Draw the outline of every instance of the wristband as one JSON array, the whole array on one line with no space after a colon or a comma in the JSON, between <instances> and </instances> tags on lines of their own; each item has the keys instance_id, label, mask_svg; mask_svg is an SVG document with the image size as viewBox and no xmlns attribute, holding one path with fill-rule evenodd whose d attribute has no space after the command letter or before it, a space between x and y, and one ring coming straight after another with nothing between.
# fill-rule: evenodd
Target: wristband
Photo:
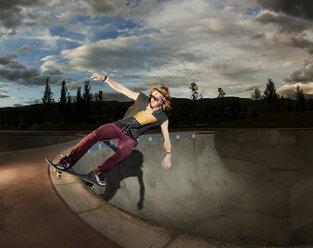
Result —
<instances>
[{"instance_id":1,"label":"wristband","mask_svg":"<svg viewBox=\"0 0 313 248\"><path fill-rule=\"evenodd\" d=\"M109 79L108 76L104 76L106 77L102 80L107 83L108 79Z\"/></svg>"},{"instance_id":2,"label":"wristband","mask_svg":"<svg viewBox=\"0 0 313 248\"><path fill-rule=\"evenodd\" d=\"M170 154L171 156L172 152L170 151L165 151L165 154Z\"/></svg>"}]
</instances>

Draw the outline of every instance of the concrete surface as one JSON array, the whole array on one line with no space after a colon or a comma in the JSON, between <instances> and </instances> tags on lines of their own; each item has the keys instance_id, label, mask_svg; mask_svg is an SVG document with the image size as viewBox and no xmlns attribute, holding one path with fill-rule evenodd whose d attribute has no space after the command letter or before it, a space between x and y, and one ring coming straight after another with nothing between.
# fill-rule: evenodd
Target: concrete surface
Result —
<instances>
[{"instance_id":1,"label":"concrete surface","mask_svg":"<svg viewBox=\"0 0 313 248\"><path fill-rule=\"evenodd\" d=\"M110 204L166 231L164 243L168 248L184 235L193 235L203 239L210 248L213 240L220 241L217 246L231 243L231 245L288 246L313 244L313 191L312 144L313 130L221 130L214 133L195 134L195 138L172 139L173 152L172 167L168 172L161 170L161 162L163 158L163 147L161 139L141 142L130 156L109 173L109 185L105 191L95 187L94 192ZM114 151L99 145L78 162L75 170L85 173L97 166ZM101 206L89 224L97 226L98 230L105 228L100 220L102 215ZM125 247L130 247L125 240L121 244Z\"/></svg>"},{"instance_id":2,"label":"concrete surface","mask_svg":"<svg viewBox=\"0 0 313 248\"><path fill-rule=\"evenodd\" d=\"M114 248L121 247L100 234L76 216L73 213L63 201L56 193L49 177L48 168L44 161L44 157L53 157L60 149L62 150L69 146L73 146L75 142L42 148L11 152L4 152L0 153L0 248L31 247L51 247L56 248L71 247L75 248L80 247L110 247Z\"/></svg>"},{"instance_id":3,"label":"concrete surface","mask_svg":"<svg viewBox=\"0 0 313 248\"><path fill-rule=\"evenodd\" d=\"M313 130L241 130L237 129L193 134L171 134L173 148L172 167L169 171L163 171L161 167L163 156L163 144L161 136L145 136L130 156L108 174L108 186L106 191L99 187L90 188L74 177L64 174L58 179L52 169L48 172L44 162L44 157L57 158L71 149L79 140L45 148L0 153L0 247L89 247L109 247L142 248L147 247L178 248L197 247L202 248L233 247L313 247L313 190L312 146ZM74 168L80 172L89 172L113 152L105 143L98 143L79 162ZM62 236L57 230L62 228Z\"/></svg>"}]
</instances>

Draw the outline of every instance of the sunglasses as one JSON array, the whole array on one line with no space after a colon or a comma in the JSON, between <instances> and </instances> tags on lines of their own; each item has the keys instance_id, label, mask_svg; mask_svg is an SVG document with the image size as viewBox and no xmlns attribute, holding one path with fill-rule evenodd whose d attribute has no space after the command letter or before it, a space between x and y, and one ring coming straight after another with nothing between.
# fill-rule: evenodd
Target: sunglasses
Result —
<instances>
[{"instance_id":1,"label":"sunglasses","mask_svg":"<svg viewBox=\"0 0 313 248\"><path fill-rule=\"evenodd\" d=\"M150 99L153 98L155 102L156 100L157 102L163 100L163 98L160 98L150 94Z\"/></svg>"}]
</instances>

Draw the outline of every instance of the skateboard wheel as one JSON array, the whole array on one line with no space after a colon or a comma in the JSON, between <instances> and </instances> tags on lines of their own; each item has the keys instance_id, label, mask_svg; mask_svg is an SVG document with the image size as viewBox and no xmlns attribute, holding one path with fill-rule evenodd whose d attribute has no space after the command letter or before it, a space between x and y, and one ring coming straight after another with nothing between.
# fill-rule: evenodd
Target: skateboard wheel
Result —
<instances>
[{"instance_id":1,"label":"skateboard wheel","mask_svg":"<svg viewBox=\"0 0 313 248\"><path fill-rule=\"evenodd\" d=\"M57 173L59 171L56 169L54 169L54 173Z\"/></svg>"}]
</instances>

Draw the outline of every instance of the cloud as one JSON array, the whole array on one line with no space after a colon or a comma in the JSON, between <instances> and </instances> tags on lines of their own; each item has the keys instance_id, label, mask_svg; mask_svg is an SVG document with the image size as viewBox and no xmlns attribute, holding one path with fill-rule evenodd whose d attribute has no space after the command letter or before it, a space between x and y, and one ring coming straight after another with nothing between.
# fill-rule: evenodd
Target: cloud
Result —
<instances>
[{"instance_id":1,"label":"cloud","mask_svg":"<svg viewBox=\"0 0 313 248\"><path fill-rule=\"evenodd\" d=\"M12 65L12 59L18 56L14 53L9 53L11 54L0 54L0 65L2 65L7 66Z\"/></svg>"},{"instance_id":2,"label":"cloud","mask_svg":"<svg viewBox=\"0 0 313 248\"><path fill-rule=\"evenodd\" d=\"M74 0L30 1L26 4L19 0L15 0L5 8L10 9L19 8L20 19L11 28L18 32L17 38L28 43L12 54L0 54L0 78L6 81L14 81L26 85L43 85L49 75L51 82L57 85L65 78L69 89L74 90L82 83L78 80L69 78L77 75L83 77L96 71L102 72L106 71L114 78L131 88L136 87L147 89L154 84L159 82L167 84L175 92L186 93L191 82L196 82L208 94L213 91L216 96L216 89L220 87L242 93L249 91L249 88L270 76L274 78L284 78L301 62L304 54L312 51L312 39L309 33L312 24L310 20L280 11L263 1L263 10L252 1L242 0L219 1L215 0L209 1L204 0L138 1L115 0L93 1ZM33 65L41 64L40 69L18 61L18 56L28 55L32 46L26 45L35 43L41 50L31 53L44 57ZM305 49L301 54L299 49Z\"/></svg>"},{"instance_id":3,"label":"cloud","mask_svg":"<svg viewBox=\"0 0 313 248\"><path fill-rule=\"evenodd\" d=\"M40 76L38 71L33 67L27 68L23 66L23 68L15 69L17 68L1 68L0 71L0 77L2 80L16 82L25 85L42 85L44 81L44 78Z\"/></svg>"},{"instance_id":4,"label":"cloud","mask_svg":"<svg viewBox=\"0 0 313 248\"><path fill-rule=\"evenodd\" d=\"M313 42L307 39L305 39L301 37L296 37L289 35L284 35L286 36L281 36L278 42L282 44L287 45L294 47L305 49L307 49L309 53L313 54Z\"/></svg>"},{"instance_id":5,"label":"cloud","mask_svg":"<svg viewBox=\"0 0 313 248\"><path fill-rule=\"evenodd\" d=\"M113 11L115 9L114 6L113 2L109 0L100 0L102 1L94 0L89 0L87 2L93 12L98 14L99 13L109 13ZM125 1L124 5L126 3Z\"/></svg>"},{"instance_id":6,"label":"cloud","mask_svg":"<svg viewBox=\"0 0 313 248\"><path fill-rule=\"evenodd\" d=\"M64 78L64 72L63 68L59 66L58 68L52 67L48 67L43 71L41 71L36 68L32 66L27 67L21 63L16 60L18 57L17 53L11 53L7 54L0 54L0 80L7 82L14 82L17 84L25 86L41 86L45 84L48 77L49 81L52 85L61 85L61 83ZM70 90L76 89L81 83L81 81L75 80L67 77L66 81ZM24 46L17 50L18 53L28 51L31 47ZM5 89L0 87L0 91Z\"/></svg>"},{"instance_id":7,"label":"cloud","mask_svg":"<svg viewBox=\"0 0 313 248\"><path fill-rule=\"evenodd\" d=\"M280 95L294 99L296 98L296 91L298 86L303 89L303 92L306 98L313 98L313 83L301 84L303 83L298 83L294 84L287 84L277 89L277 93Z\"/></svg>"},{"instance_id":8,"label":"cloud","mask_svg":"<svg viewBox=\"0 0 313 248\"><path fill-rule=\"evenodd\" d=\"M66 87L70 90L76 90L77 88L82 86L82 81L80 80L75 80L67 79L66 82Z\"/></svg>"},{"instance_id":9,"label":"cloud","mask_svg":"<svg viewBox=\"0 0 313 248\"><path fill-rule=\"evenodd\" d=\"M0 93L0 97L1 99L5 98L9 98L11 96Z\"/></svg>"},{"instance_id":10,"label":"cloud","mask_svg":"<svg viewBox=\"0 0 313 248\"><path fill-rule=\"evenodd\" d=\"M204 18L212 13L212 8L210 4L206 1L198 0L200 1L181 1L176 0L172 1L168 1L162 2L156 5L154 9L150 9L144 20L146 25L153 27L159 28L164 27L169 28L180 27L183 25L187 25L194 22Z\"/></svg>"},{"instance_id":11,"label":"cloud","mask_svg":"<svg viewBox=\"0 0 313 248\"><path fill-rule=\"evenodd\" d=\"M31 50L39 48L37 46L33 46L25 45L17 49L17 54L20 56L24 56L28 55Z\"/></svg>"},{"instance_id":12,"label":"cloud","mask_svg":"<svg viewBox=\"0 0 313 248\"><path fill-rule=\"evenodd\" d=\"M20 0L17 0L13 1L1 1L0 6L0 22L5 29L11 34L15 34L18 27L24 24L29 24L27 25L31 24L24 21L29 17L29 12L28 12L24 10L28 8L35 7L44 6L43 2L39 0L32 0L26 1ZM5 33L5 30L3 30L3 33Z\"/></svg>"},{"instance_id":13,"label":"cloud","mask_svg":"<svg viewBox=\"0 0 313 248\"><path fill-rule=\"evenodd\" d=\"M171 60L171 56L176 57L182 57L187 60L193 60L192 56L188 57L189 53L179 54L179 47L163 46L154 41L154 34L148 35L121 37L111 39L101 40L92 44L80 46L80 47L72 49L63 50L60 57L52 56L46 57L42 59L44 62L41 68L44 71L50 68L76 69L80 72L93 72L97 70L103 71L103 69L108 71L121 70L125 70L123 71L159 67ZM57 62L63 60L69 61L69 63Z\"/></svg>"},{"instance_id":14,"label":"cloud","mask_svg":"<svg viewBox=\"0 0 313 248\"><path fill-rule=\"evenodd\" d=\"M284 79L284 82L287 83L309 83L313 83L313 56L311 56L311 58L307 60L305 60L303 65L302 68L299 69L294 71L291 75Z\"/></svg>"},{"instance_id":15,"label":"cloud","mask_svg":"<svg viewBox=\"0 0 313 248\"><path fill-rule=\"evenodd\" d=\"M10 88L7 86L0 86L0 97L1 99L5 98L9 98L10 97L9 92Z\"/></svg>"},{"instance_id":16,"label":"cloud","mask_svg":"<svg viewBox=\"0 0 313 248\"><path fill-rule=\"evenodd\" d=\"M0 54L0 65L3 67L0 67L0 79L7 82L14 82L21 85L43 85L45 82L47 77L51 77L51 82L56 82L54 81L60 80L60 75L50 70L49 73L50 74L42 75L40 71L33 66L27 67L18 61L14 60L18 55L14 53L9 54Z\"/></svg>"},{"instance_id":17,"label":"cloud","mask_svg":"<svg viewBox=\"0 0 313 248\"><path fill-rule=\"evenodd\" d=\"M249 92L253 91L256 87L255 85L247 85L245 86L241 86L242 88L238 91L241 92Z\"/></svg>"},{"instance_id":18,"label":"cloud","mask_svg":"<svg viewBox=\"0 0 313 248\"><path fill-rule=\"evenodd\" d=\"M264 10L260 12L256 18L257 21L263 24L272 24L278 27L281 33L301 33L306 30L312 30L312 22L309 20L299 18L286 15L282 13L277 13L270 11Z\"/></svg>"},{"instance_id":19,"label":"cloud","mask_svg":"<svg viewBox=\"0 0 313 248\"><path fill-rule=\"evenodd\" d=\"M73 39L71 38L58 35L55 35L51 34L50 30L45 28L40 27L32 31L25 29L26 30L20 32L21 37L33 43L35 40L39 45L40 43L40 49L46 49L48 50L57 49L63 45L64 43L68 43L78 45L80 45L84 43L80 40ZM37 46L33 46L34 49Z\"/></svg>"},{"instance_id":20,"label":"cloud","mask_svg":"<svg viewBox=\"0 0 313 248\"><path fill-rule=\"evenodd\" d=\"M287 77L282 74L283 78L283 83L294 83L301 82L303 83L312 82L312 70L311 66L312 62L310 58L300 69L295 69L295 67L299 67L305 55L294 49L302 49L311 56L313 53L313 43L312 34L313 30L312 21L313 14L309 11L313 6L310 1L276 1L258 0L257 2L262 5L265 10L261 11L255 19L262 24L265 24L265 28L276 27L269 32L269 31L263 36L257 37L255 38L260 38L260 41L265 41L277 46L276 52L272 49L272 54L276 54L283 59L284 53L277 54L277 51L283 48L290 58L283 61L282 65L286 67L287 65L291 70L295 70ZM277 47L282 44L284 46Z\"/></svg>"},{"instance_id":21,"label":"cloud","mask_svg":"<svg viewBox=\"0 0 313 248\"><path fill-rule=\"evenodd\" d=\"M299 17L311 20L313 20L313 6L311 1L303 0L296 0L298 1L290 0L274 0L276 1L268 0L257 0L257 1L262 7L279 13L279 12L292 16Z\"/></svg>"},{"instance_id":22,"label":"cloud","mask_svg":"<svg viewBox=\"0 0 313 248\"><path fill-rule=\"evenodd\" d=\"M85 1L81 0L69 0L65 1L57 0L52 1L36 0L30 0L26 1L22 0L16 0L12 1L0 1L0 22L1 26L0 33L6 36L17 34L19 27L48 27L52 24L65 24L70 22L70 20L79 14L83 14L93 18L100 14L113 14L116 8L127 5L126 2L117 0L117 1L104 0L100 1L96 0ZM119 2L123 3L122 6Z\"/></svg>"},{"instance_id":23,"label":"cloud","mask_svg":"<svg viewBox=\"0 0 313 248\"><path fill-rule=\"evenodd\" d=\"M260 67L260 63L258 63L254 65L250 65L240 64L233 61L225 61L221 63L214 63L212 67L219 75L235 83L252 82L256 81L256 75L264 71L265 70Z\"/></svg>"},{"instance_id":24,"label":"cloud","mask_svg":"<svg viewBox=\"0 0 313 248\"><path fill-rule=\"evenodd\" d=\"M180 85L193 81L203 84L203 88L208 89L212 87L215 89L218 84L224 84L230 79L234 83L243 82L250 83L256 80L256 75L260 75L267 68L256 67L260 56L264 51L263 44L251 43L249 37L257 34L254 21L248 19L244 20L229 10L215 10L213 4L203 1L178 1L162 2L158 4L154 1L148 2L140 2L133 12L137 14L133 19L139 22L142 27L132 29L115 38L109 38L85 44L76 48L63 50L60 55L44 57L41 71L56 69L68 73L91 73L96 71L113 73L117 72L115 78L129 82L129 80L140 87L157 82L163 82L177 89L185 87ZM246 62L239 63L240 58L247 58ZM146 8L150 10L146 12L141 11ZM147 8L147 6L155 6L155 8ZM225 14L225 19L219 16Z\"/></svg>"}]
</instances>

